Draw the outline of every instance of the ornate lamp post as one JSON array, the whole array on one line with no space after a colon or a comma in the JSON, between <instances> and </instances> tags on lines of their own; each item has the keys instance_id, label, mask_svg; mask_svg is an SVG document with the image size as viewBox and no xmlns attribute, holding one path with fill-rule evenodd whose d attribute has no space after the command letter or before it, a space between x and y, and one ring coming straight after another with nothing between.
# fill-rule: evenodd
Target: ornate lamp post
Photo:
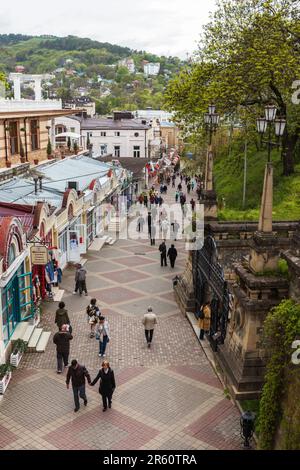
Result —
<instances>
[{"instance_id":1,"label":"ornate lamp post","mask_svg":"<svg viewBox=\"0 0 300 470\"><path fill-rule=\"evenodd\" d=\"M209 134L209 146L211 146L212 142L212 137L213 133L215 133L220 121L220 115L216 113L216 106L212 104L208 107L209 112L204 114L204 121L207 133Z\"/></svg>"},{"instance_id":2,"label":"ornate lamp post","mask_svg":"<svg viewBox=\"0 0 300 470\"><path fill-rule=\"evenodd\" d=\"M283 136L286 125L286 120L282 118L276 119L277 108L273 105L269 105L265 107L265 117L257 118L257 131L261 134L262 138L262 143L266 144L268 149L268 162L271 162L271 151L273 147L279 147L281 144L279 139ZM271 138L272 124L274 125L275 135L277 138L277 142L273 142ZM268 129L268 139L263 141L263 137Z\"/></svg>"}]
</instances>

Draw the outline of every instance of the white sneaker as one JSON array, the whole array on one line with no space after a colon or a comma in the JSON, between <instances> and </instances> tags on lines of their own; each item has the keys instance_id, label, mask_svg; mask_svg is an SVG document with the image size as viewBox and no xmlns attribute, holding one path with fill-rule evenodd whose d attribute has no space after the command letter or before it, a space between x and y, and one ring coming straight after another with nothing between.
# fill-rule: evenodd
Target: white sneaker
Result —
<instances>
[{"instance_id":1,"label":"white sneaker","mask_svg":"<svg viewBox=\"0 0 300 470\"><path fill-rule=\"evenodd\" d=\"M98 356L101 357L102 357L102 354L99 353Z\"/></svg>"},{"instance_id":2,"label":"white sneaker","mask_svg":"<svg viewBox=\"0 0 300 470\"><path fill-rule=\"evenodd\" d=\"M77 294L77 292L75 291L73 291L73 294Z\"/></svg>"},{"instance_id":3,"label":"white sneaker","mask_svg":"<svg viewBox=\"0 0 300 470\"><path fill-rule=\"evenodd\" d=\"M107 355L105 354L101 355L104 357Z\"/></svg>"}]
</instances>

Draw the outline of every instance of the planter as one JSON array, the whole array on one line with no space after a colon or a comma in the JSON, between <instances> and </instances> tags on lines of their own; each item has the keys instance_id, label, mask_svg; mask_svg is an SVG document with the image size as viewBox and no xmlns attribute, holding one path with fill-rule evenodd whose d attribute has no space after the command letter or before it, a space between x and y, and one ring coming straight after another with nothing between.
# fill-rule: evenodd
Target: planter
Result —
<instances>
[{"instance_id":1,"label":"planter","mask_svg":"<svg viewBox=\"0 0 300 470\"><path fill-rule=\"evenodd\" d=\"M34 159L34 164L37 165L38 165L39 161L38 159Z\"/></svg>"},{"instance_id":2,"label":"planter","mask_svg":"<svg viewBox=\"0 0 300 470\"><path fill-rule=\"evenodd\" d=\"M15 367L17 367L19 364L23 355L24 354L18 351L16 354L13 354L13 352L10 356L10 364L14 366Z\"/></svg>"},{"instance_id":3,"label":"planter","mask_svg":"<svg viewBox=\"0 0 300 470\"><path fill-rule=\"evenodd\" d=\"M6 167L9 168L11 167L11 162L10 161L6 161Z\"/></svg>"},{"instance_id":4,"label":"planter","mask_svg":"<svg viewBox=\"0 0 300 470\"><path fill-rule=\"evenodd\" d=\"M11 372L7 372L4 376L4 377L0 379L0 394L4 394L5 391L10 381L12 374Z\"/></svg>"},{"instance_id":5,"label":"planter","mask_svg":"<svg viewBox=\"0 0 300 470\"><path fill-rule=\"evenodd\" d=\"M47 155L47 159L50 160L54 158L52 155Z\"/></svg>"},{"instance_id":6,"label":"planter","mask_svg":"<svg viewBox=\"0 0 300 470\"><path fill-rule=\"evenodd\" d=\"M26 163L26 158L25 157L21 157L20 161L22 162L20 163Z\"/></svg>"}]
</instances>

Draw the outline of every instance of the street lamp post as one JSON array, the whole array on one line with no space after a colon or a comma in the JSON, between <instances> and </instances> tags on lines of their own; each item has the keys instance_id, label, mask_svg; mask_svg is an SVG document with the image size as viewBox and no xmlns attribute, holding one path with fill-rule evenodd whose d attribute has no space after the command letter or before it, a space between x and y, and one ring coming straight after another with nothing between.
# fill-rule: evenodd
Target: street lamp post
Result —
<instances>
[{"instance_id":1,"label":"street lamp post","mask_svg":"<svg viewBox=\"0 0 300 470\"><path fill-rule=\"evenodd\" d=\"M276 118L277 108L273 105L269 105L265 107L265 117L257 118L257 130L261 135L261 143L266 144L268 149L268 163L272 162L271 161L271 152L273 147L280 147L280 138L283 136L286 125L286 120L282 118ZM277 138L277 142L273 142L271 137L272 125L274 123L275 135ZM268 139L263 141L263 137L268 129Z\"/></svg>"},{"instance_id":2,"label":"street lamp post","mask_svg":"<svg viewBox=\"0 0 300 470\"><path fill-rule=\"evenodd\" d=\"M204 120L206 131L209 136L209 144L208 148L206 165L205 178L205 191L213 191L213 174L212 176L213 168L213 161L212 138L213 134L216 132L220 119L220 115L216 113L216 105L210 104L208 109L208 113L204 113Z\"/></svg>"}]
</instances>

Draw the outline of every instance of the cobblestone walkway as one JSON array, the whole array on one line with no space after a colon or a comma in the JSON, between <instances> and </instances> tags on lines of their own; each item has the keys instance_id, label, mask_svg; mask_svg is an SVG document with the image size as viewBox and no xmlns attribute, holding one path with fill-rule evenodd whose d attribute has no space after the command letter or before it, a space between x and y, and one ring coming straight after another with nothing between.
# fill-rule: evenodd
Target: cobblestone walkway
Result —
<instances>
[{"instance_id":1,"label":"cobblestone walkway","mask_svg":"<svg viewBox=\"0 0 300 470\"><path fill-rule=\"evenodd\" d=\"M74 338L71 344L71 358L76 358L87 367L93 379L101 363L98 354L98 342L90 338L84 309L92 296L97 298L102 311L110 322L111 340L107 348L107 358L115 371L117 387L114 396L112 409L103 414L97 387L87 387L88 405L75 414L72 391L65 388L65 372L61 375L56 375L56 352L51 338L56 329L54 322L55 303L46 303L41 324L47 330L52 332L45 354L31 353L24 356L18 370L13 373L13 377L4 397L0 402L0 449L162 449L166 450L209 449L241 449L239 433L239 413L231 401L226 398L221 385L205 356L199 343L187 320L180 313L174 300L172 278L184 270L186 255L183 241L175 242L179 255L174 269L160 266L158 243L152 248L148 240L120 240L113 246L104 246L99 253L89 254L87 263L89 296L81 298L73 293L74 269L65 270L63 278L64 298L72 322ZM151 349L147 349L141 319L150 304L159 318ZM173 203L173 192L165 200Z\"/></svg>"}]
</instances>

